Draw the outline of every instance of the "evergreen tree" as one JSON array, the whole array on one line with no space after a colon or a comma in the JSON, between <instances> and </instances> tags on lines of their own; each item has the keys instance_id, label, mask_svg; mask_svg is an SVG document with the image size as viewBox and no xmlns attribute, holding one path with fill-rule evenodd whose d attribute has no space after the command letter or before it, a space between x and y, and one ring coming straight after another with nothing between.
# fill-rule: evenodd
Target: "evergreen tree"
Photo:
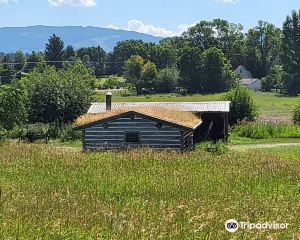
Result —
<instances>
[{"instance_id":1,"label":"evergreen tree","mask_svg":"<svg viewBox=\"0 0 300 240\"><path fill-rule=\"evenodd\" d=\"M64 54L64 43L59 37L54 34L49 39L45 49L45 60L49 62L49 64L56 67L57 68L61 68Z\"/></svg>"},{"instance_id":2,"label":"evergreen tree","mask_svg":"<svg viewBox=\"0 0 300 240\"><path fill-rule=\"evenodd\" d=\"M68 45L64 51L64 60L69 61L75 60L74 59L76 55L76 53L73 47L74 46Z\"/></svg>"}]
</instances>

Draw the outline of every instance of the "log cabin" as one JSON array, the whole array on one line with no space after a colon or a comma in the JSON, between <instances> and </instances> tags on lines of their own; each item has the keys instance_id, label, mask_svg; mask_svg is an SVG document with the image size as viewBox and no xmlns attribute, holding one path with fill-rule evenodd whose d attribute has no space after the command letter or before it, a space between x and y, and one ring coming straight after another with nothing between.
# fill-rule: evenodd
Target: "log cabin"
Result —
<instances>
[{"instance_id":1,"label":"log cabin","mask_svg":"<svg viewBox=\"0 0 300 240\"><path fill-rule=\"evenodd\" d=\"M205 140L210 140L215 141L222 140L227 141L228 137L228 116L230 109L230 102L179 102L175 103L167 102L114 103L112 101L112 93L107 93L105 103L92 103L92 104L87 114L77 119L75 130L81 130L83 134L83 148L85 151L92 150L137 148L137 147L162 149L172 149L184 151L194 149L195 143Z\"/></svg>"}]
</instances>

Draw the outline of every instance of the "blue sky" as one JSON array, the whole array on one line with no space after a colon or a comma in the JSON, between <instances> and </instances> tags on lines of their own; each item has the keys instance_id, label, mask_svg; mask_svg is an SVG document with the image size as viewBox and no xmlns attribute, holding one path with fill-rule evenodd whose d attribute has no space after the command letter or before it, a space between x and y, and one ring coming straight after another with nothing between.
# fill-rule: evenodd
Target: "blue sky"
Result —
<instances>
[{"instance_id":1,"label":"blue sky","mask_svg":"<svg viewBox=\"0 0 300 240\"><path fill-rule=\"evenodd\" d=\"M179 34L188 27L201 20L210 20L216 18L220 18L228 20L235 23L240 23L244 26L246 30L256 25L258 20L265 20L273 23L280 27L288 14L294 9L300 9L299 0L289 0L285 1L277 0L150 0L146 1L142 0L0 0L0 27L43 25L56 26L86 26L109 27L136 31L163 36L171 36Z\"/></svg>"}]
</instances>

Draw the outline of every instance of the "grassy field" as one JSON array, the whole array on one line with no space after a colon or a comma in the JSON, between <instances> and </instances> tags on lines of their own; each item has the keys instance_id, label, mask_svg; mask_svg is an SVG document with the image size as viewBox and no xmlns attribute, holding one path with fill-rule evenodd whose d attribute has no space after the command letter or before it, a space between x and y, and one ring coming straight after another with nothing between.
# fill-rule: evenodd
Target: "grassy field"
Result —
<instances>
[{"instance_id":1,"label":"grassy field","mask_svg":"<svg viewBox=\"0 0 300 240\"><path fill-rule=\"evenodd\" d=\"M274 121L279 120L285 120L287 121L291 119L293 109L294 109L297 104L300 104L300 97L289 97L277 95L274 93L252 92L252 94L255 104L259 107L260 115L260 119L264 120L270 118L274 118ZM113 101L118 102L166 102L177 102L181 101L185 102L202 101L216 101L222 99L223 94L219 94L203 95L199 94L183 96L176 94L159 94L153 95L131 96L116 94L113 97ZM105 97L103 92L99 96L99 101L103 102Z\"/></svg>"},{"instance_id":2,"label":"grassy field","mask_svg":"<svg viewBox=\"0 0 300 240\"><path fill-rule=\"evenodd\" d=\"M0 184L1 188L0 209L0 239L300 239L299 199L300 195L299 183L300 179L300 155L299 148L279 149L250 152L233 152L223 155L216 155L200 151L183 154L171 152L155 152L148 150L115 153L111 152L93 153L70 152L66 149L58 149L52 145L37 144L31 145L8 142L0 145ZM273 221L291 224L287 230L271 231L239 231L234 234L227 233L224 228L224 222L232 217L240 221L262 222ZM293 153L290 158L287 152Z\"/></svg>"}]
</instances>

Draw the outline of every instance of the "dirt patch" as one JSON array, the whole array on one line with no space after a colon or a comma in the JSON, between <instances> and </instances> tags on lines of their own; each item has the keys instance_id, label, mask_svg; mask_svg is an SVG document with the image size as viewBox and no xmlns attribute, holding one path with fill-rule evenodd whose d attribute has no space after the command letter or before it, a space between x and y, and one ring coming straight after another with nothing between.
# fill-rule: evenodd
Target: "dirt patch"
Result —
<instances>
[{"instance_id":1,"label":"dirt patch","mask_svg":"<svg viewBox=\"0 0 300 240\"><path fill-rule=\"evenodd\" d=\"M296 146L300 146L300 143L276 143L272 144L255 144L241 145L231 146L230 149L235 150L241 151L253 149L261 149L274 148L283 147Z\"/></svg>"}]
</instances>

